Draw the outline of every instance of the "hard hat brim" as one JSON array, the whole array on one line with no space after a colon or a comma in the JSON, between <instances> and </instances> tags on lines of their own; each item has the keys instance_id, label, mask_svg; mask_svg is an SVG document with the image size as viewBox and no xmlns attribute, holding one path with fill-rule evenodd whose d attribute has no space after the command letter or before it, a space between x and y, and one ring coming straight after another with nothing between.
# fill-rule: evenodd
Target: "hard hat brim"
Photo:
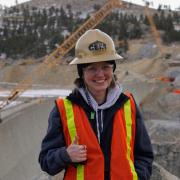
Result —
<instances>
[{"instance_id":1,"label":"hard hat brim","mask_svg":"<svg viewBox=\"0 0 180 180\"><path fill-rule=\"evenodd\" d=\"M75 58L69 63L70 65L81 64L93 63L98 62L108 61L117 60L122 60L123 58L123 57L116 53L112 55L107 55L91 56L87 56L83 58L79 58L77 57Z\"/></svg>"}]
</instances>

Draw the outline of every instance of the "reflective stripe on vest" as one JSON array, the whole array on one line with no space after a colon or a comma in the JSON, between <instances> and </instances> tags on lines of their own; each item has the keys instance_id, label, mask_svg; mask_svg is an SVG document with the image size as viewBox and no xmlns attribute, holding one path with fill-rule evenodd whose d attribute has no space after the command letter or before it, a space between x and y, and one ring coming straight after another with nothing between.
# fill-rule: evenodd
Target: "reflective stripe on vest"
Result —
<instances>
[{"instance_id":1,"label":"reflective stripe on vest","mask_svg":"<svg viewBox=\"0 0 180 180\"><path fill-rule=\"evenodd\" d=\"M67 124L71 140L72 143L74 139L77 134L74 120L74 116L72 104L69 100L65 99L64 100L65 109L67 118ZM77 178L75 179L80 180L84 180L84 165L78 164L77 167Z\"/></svg>"},{"instance_id":2,"label":"reflective stripe on vest","mask_svg":"<svg viewBox=\"0 0 180 180\"><path fill-rule=\"evenodd\" d=\"M129 100L125 103L124 107L124 111L126 126L126 130L127 134L126 134L127 150L127 158L129 162L130 168L133 175L133 180L137 180L138 179L137 174L134 168L134 165L130 156L132 150L131 149L130 142L131 144L132 132L132 119L131 114L132 116L131 107L130 100Z\"/></svg>"}]
</instances>

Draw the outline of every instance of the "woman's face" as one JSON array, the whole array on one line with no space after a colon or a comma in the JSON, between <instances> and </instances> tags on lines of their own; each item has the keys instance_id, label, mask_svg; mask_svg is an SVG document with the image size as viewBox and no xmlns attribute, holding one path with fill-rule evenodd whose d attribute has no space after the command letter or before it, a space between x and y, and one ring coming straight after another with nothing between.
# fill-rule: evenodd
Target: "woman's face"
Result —
<instances>
[{"instance_id":1,"label":"woman's face","mask_svg":"<svg viewBox=\"0 0 180 180\"><path fill-rule=\"evenodd\" d=\"M110 86L113 76L113 65L106 62L99 62L97 63L93 63L83 69L83 74L84 82L90 92L94 94L103 92L102 93L106 92L106 89Z\"/></svg>"}]
</instances>

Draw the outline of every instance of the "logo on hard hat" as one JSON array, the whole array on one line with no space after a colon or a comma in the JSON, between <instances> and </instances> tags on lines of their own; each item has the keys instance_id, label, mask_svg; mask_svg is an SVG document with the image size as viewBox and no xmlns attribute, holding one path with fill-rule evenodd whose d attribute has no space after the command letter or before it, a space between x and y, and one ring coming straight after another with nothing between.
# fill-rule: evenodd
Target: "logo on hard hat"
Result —
<instances>
[{"instance_id":1,"label":"logo on hard hat","mask_svg":"<svg viewBox=\"0 0 180 180\"><path fill-rule=\"evenodd\" d=\"M106 49L106 44L100 41L96 41L92 43L89 45L89 50L94 53L99 53L97 54L104 52Z\"/></svg>"}]
</instances>

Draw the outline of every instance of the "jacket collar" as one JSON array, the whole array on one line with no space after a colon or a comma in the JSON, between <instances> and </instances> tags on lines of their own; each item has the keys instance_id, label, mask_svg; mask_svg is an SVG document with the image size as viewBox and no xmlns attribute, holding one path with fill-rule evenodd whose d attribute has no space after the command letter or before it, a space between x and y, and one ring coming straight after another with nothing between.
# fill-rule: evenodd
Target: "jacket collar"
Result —
<instances>
[{"instance_id":1,"label":"jacket collar","mask_svg":"<svg viewBox=\"0 0 180 180\"><path fill-rule=\"evenodd\" d=\"M110 88L108 91L105 103L104 103L100 105L98 105L98 104L94 98L93 98L91 94L87 89L83 88L79 88L78 90L88 105L89 104L96 112L98 108L99 109L102 109L100 110L106 109L110 107L115 104L117 100L120 96L122 92L122 87L118 85L117 84L114 88Z\"/></svg>"}]
</instances>

